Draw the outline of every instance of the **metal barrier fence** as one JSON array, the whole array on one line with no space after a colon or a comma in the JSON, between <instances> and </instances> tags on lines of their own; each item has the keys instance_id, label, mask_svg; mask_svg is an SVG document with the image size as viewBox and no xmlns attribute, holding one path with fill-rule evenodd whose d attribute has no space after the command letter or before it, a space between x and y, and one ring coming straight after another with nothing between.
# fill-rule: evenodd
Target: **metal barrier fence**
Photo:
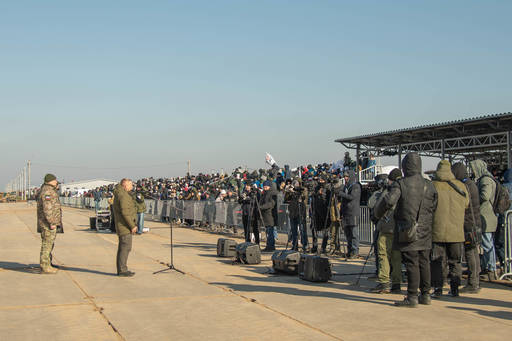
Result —
<instances>
[{"instance_id":1,"label":"metal barrier fence","mask_svg":"<svg viewBox=\"0 0 512 341\"><path fill-rule=\"evenodd\" d=\"M194 223L200 223L212 225L223 225L229 227L236 226L243 229L241 206L235 202L195 201L171 200L158 200L146 199L146 209L145 220L161 221L170 220L188 220ZM373 243L374 239L374 226L370 218L370 213L369 208L361 205L361 211L359 229L360 242L365 243ZM93 198L75 197L60 197L62 205L78 208L95 209L95 203ZM279 232L288 233L290 227L287 203L278 205L278 220L276 225ZM99 209L107 209L109 206L107 199L102 199L99 203Z\"/></svg>"},{"instance_id":2,"label":"metal barrier fence","mask_svg":"<svg viewBox=\"0 0 512 341\"><path fill-rule=\"evenodd\" d=\"M94 209L95 207L95 203L94 198L86 197L60 197L60 201L62 205L77 208ZM102 198L99 203L99 208L102 209L108 209L109 207L108 199L104 198Z\"/></svg>"},{"instance_id":3,"label":"metal barrier fence","mask_svg":"<svg viewBox=\"0 0 512 341\"><path fill-rule=\"evenodd\" d=\"M505 213L505 217L506 221L504 229L505 245L504 244L505 251L505 257L504 272L500 278L501 281L507 277L512 277L512 210L510 210Z\"/></svg>"}]
</instances>

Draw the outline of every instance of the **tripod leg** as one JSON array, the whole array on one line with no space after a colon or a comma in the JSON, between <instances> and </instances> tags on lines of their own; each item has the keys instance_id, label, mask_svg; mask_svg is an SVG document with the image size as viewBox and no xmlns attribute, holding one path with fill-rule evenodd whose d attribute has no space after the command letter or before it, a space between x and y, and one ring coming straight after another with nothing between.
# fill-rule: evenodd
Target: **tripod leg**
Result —
<instances>
[{"instance_id":1,"label":"tripod leg","mask_svg":"<svg viewBox=\"0 0 512 341\"><path fill-rule=\"evenodd\" d=\"M361 271L356 282L356 286L359 285L360 279L362 275L363 274L369 258L371 254L374 247L374 245L372 244L369 251L367 256L366 257L365 262Z\"/></svg>"}]
</instances>

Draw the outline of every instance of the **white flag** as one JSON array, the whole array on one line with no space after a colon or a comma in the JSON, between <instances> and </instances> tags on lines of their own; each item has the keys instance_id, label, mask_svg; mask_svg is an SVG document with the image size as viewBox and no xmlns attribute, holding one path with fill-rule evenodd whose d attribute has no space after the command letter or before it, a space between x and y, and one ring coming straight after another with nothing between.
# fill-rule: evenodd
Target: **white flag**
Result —
<instances>
[{"instance_id":1,"label":"white flag","mask_svg":"<svg viewBox=\"0 0 512 341\"><path fill-rule=\"evenodd\" d=\"M272 156L268 153L266 153L266 155L265 159L266 163L270 165L271 166L272 166L276 163Z\"/></svg>"}]
</instances>

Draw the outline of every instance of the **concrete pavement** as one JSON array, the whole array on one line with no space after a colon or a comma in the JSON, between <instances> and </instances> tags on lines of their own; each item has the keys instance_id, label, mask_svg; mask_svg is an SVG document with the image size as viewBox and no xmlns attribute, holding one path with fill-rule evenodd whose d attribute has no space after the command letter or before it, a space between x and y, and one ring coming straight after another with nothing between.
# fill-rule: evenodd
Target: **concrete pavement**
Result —
<instances>
[{"instance_id":1,"label":"concrete pavement","mask_svg":"<svg viewBox=\"0 0 512 341\"><path fill-rule=\"evenodd\" d=\"M333 258L335 272L339 274L330 283L316 284L303 281L293 276L276 276L268 273L271 266L270 254L264 254L262 264L253 266L232 265L229 259L215 257L217 235L186 228L174 228L175 266L186 274L171 271L153 275L155 271L164 268L170 259L169 226L160 223L146 222L151 232L134 238L133 249L129 259L129 268L137 274L132 278L118 278L115 274L116 235L98 233L88 230L90 211L64 208L65 234L57 236L54 254L57 263L64 267L57 275L40 275L38 270L40 238L36 231L35 206L19 204L0 204L0 307L0 340L142 340L277 340L359 340L376 337L382 340L505 340L512 334L512 293L509 287L487 284L479 295L449 298L415 309L400 309L392 306L393 301L402 298L396 295L374 295L366 291L376 284L364 277L359 286L354 285L357 276L342 274L359 273L364 261L349 261Z\"/></svg>"}]
</instances>

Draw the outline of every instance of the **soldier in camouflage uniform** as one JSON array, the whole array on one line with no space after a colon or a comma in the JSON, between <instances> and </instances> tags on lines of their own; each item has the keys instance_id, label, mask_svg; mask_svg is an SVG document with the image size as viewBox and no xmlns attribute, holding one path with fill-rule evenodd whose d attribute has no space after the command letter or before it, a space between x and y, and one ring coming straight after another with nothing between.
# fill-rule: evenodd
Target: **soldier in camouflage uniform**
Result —
<instances>
[{"instance_id":1,"label":"soldier in camouflage uniform","mask_svg":"<svg viewBox=\"0 0 512 341\"><path fill-rule=\"evenodd\" d=\"M62 232L62 214L57 187L58 183L56 177L52 174L47 174L44 179L44 183L41 188L37 200L37 230L41 235L42 241L40 255L40 261L41 273L48 274L55 274L58 270L51 266L51 252L52 252L57 231Z\"/></svg>"}]
</instances>

